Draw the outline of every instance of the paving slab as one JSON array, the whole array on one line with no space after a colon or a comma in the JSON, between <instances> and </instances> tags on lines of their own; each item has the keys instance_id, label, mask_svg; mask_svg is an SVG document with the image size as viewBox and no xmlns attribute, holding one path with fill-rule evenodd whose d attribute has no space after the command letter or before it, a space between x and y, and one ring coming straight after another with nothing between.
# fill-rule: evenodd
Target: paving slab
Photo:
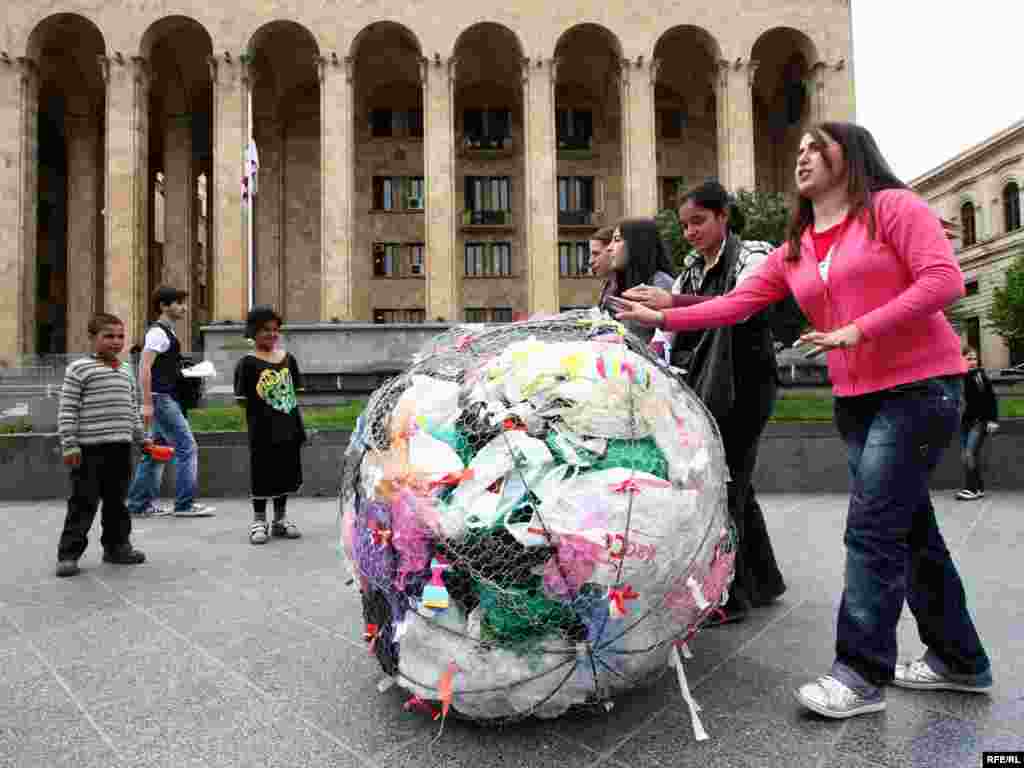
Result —
<instances>
[{"instance_id":1,"label":"paving slab","mask_svg":"<svg viewBox=\"0 0 1024 768\"><path fill-rule=\"evenodd\" d=\"M57 538L66 507L64 500L1 505L18 536L7 538L0 571L0 766L227 768L231 766L531 767L775 766L865 768L885 766L980 766L982 750L1024 750L1024 571L1018 564L1024 537L1024 493L994 492L979 502L957 503L949 490L935 493L936 513L964 581L969 604L993 660L996 685L989 696L889 690L887 712L834 723L801 710L792 691L830 665L843 567L842 533L848 498L837 494L774 494L761 497L776 553L790 589L777 603L755 612L744 622L702 632L690 643L694 656L685 667L709 740L697 742L673 674L618 698L610 712L577 713L551 721L532 720L490 728L449 718L443 731L428 717L403 711L400 691L376 691L382 672L363 647L361 604L337 549L337 503L330 499L296 499L289 508L304 537L255 547L247 543L250 508L244 499L218 499L216 517L203 519L156 518L135 522L133 542L147 553L147 563L133 568L101 563L95 530L79 577L58 580L53 574ZM902 658L912 658L923 650L911 614L905 610L899 628Z\"/></svg>"}]
</instances>

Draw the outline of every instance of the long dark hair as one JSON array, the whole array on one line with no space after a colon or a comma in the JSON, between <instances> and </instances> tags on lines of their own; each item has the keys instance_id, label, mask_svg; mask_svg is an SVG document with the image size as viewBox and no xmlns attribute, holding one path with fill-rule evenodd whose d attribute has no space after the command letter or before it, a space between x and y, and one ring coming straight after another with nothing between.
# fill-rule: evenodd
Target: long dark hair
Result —
<instances>
[{"instance_id":1,"label":"long dark hair","mask_svg":"<svg viewBox=\"0 0 1024 768\"><path fill-rule=\"evenodd\" d=\"M678 201L677 212L689 201L693 202L695 206L711 211L717 214L727 214L728 231L738 235L745 225L745 218L732 197L724 187L717 180L708 180L685 193Z\"/></svg>"},{"instance_id":2,"label":"long dark hair","mask_svg":"<svg viewBox=\"0 0 1024 768\"><path fill-rule=\"evenodd\" d=\"M638 285L651 282L655 273L661 271L674 276L674 268L659 234L656 222L653 218L634 218L622 220L618 226L626 247L627 263L624 269L617 271L616 295Z\"/></svg>"},{"instance_id":3,"label":"long dark hair","mask_svg":"<svg viewBox=\"0 0 1024 768\"><path fill-rule=\"evenodd\" d=\"M875 193L888 189L907 189L906 185L896 176L883 156L872 134L865 128L857 124L842 122L823 122L811 128L807 133L820 143L826 143L826 135L841 146L848 173L847 192L850 203L849 218L853 219L866 214L868 218L868 232L873 240L876 236L876 223L872 202ZM787 260L799 260L801 250L801 237L806 228L814 223L813 208L810 200L800 196L789 226ZM827 156L823 155L823 160L828 164Z\"/></svg>"}]
</instances>

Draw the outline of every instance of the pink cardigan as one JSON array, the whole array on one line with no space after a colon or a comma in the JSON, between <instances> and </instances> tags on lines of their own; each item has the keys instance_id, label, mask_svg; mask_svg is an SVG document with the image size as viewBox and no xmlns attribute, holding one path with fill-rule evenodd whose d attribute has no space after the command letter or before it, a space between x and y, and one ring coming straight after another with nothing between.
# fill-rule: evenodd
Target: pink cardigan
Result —
<instances>
[{"instance_id":1,"label":"pink cardigan","mask_svg":"<svg viewBox=\"0 0 1024 768\"><path fill-rule=\"evenodd\" d=\"M803 233L800 259L787 262L788 243L775 250L759 269L729 294L691 307L664 311L666 331L693 330L734 324L792 293L815 329L829 332L854 322L864 335L859 345L826 353L835 396L860 395L935 376L963 374L967 367L960 353L960 341L941 310L964 294L963 275L937 218L920 198L908 190L887 190L875 194L873 202L877 225L876 240L870 238L866 212L851 223L834 247L827 286L820 278L810 230Z\"/></svg>"}]
</instances>

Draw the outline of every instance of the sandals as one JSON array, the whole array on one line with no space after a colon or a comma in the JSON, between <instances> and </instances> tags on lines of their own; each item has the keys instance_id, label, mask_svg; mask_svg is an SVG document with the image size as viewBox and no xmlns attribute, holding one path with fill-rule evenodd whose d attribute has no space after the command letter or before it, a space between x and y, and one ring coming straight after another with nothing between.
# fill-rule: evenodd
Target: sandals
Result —
<instances>
[{"instance_id":1,"label":"sandals","mask_svg":"<svg viewBox=\"0 0 1024 768\"><path fill-rule=\"evenodd\" d=\"M271 528L271 532L274 537L286 538L291 539L296 539L301 537L301 533L293 522L285 518L274 522Z\"/></svg>"},{"instance_id":2,"label":"sandals","mask_svg":"<svg viewBox=\"0 0 1024 768\"><path fill-rule=\"evenodd\" d=\"M266 522L257 521L252 523L250 527L249 538L251 544L258 545L265 544L269 537L268 526Z\"/></svg>"}]
</instances>

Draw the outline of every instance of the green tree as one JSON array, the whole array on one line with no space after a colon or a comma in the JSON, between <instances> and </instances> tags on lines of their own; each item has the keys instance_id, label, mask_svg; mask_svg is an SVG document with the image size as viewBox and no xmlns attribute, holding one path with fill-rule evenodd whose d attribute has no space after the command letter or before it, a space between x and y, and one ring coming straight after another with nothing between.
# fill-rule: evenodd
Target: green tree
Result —
<instances>
[{"instance_id":1,"label":"green tree","mask_svg":"<svg viewBox=\"0 0 1024 768\"><path fill-rule=\"evenodd\" d=\"M1005 341L1012 351L1018 352L1024 348L1024 254L1020 254L1007 270L1005 287L993 289L993 300L988 312L988 327Z\"/></svg>"},{"instance_id":2,"label":"green tree","mask_svg":"<svg viewBox=\"0 0 1024 768\"><path fill-rule=\"evenodd\" d=\"M745 220L740 236L742 239L766 241L778 246L785 240L790 213L784 196L780 193L760 191L751 191L743 189L736 194L736 203Z\"/></svg>"}]
</instances>

